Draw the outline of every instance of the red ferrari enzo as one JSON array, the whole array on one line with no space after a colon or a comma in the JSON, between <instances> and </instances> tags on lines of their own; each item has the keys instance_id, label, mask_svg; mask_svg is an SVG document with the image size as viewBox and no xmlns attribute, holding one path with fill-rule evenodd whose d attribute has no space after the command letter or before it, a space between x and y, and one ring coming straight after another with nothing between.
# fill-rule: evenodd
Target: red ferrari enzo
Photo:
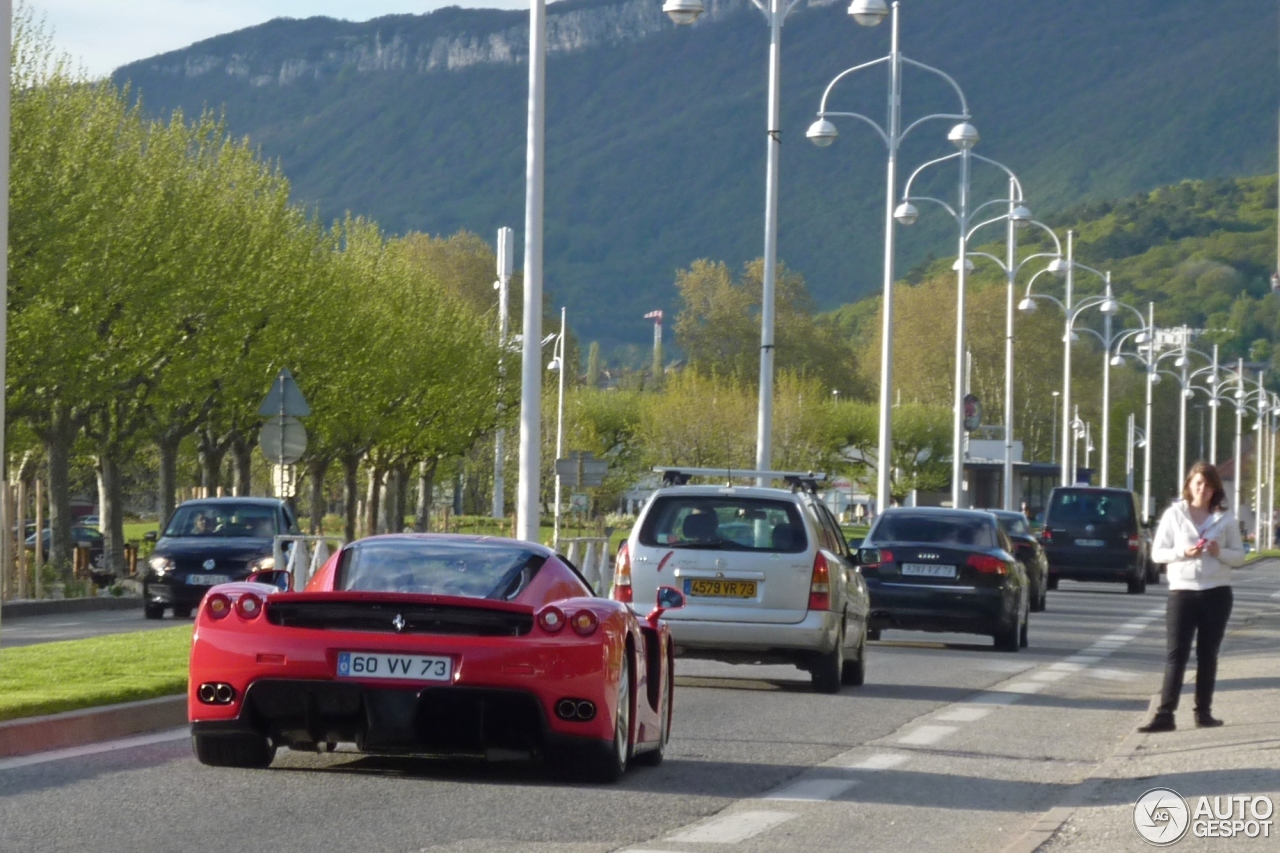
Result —
<instances>
[{"instance_id":1,"label":"red ferrari enzo","mask_svg":"<svg viewBox=\"0 0 1280 853\"><path fill-rule=\"evenodd\" d=\"M268 767L279 745L298 750L333 750L338 742L352 742L365 753L548 758L576 776L597 781L616 781L629 763L658 765L670 736L673 685L672 648L661 611L683 605L683 595L672 587L659 590L657 609L642 621L626 605L596 596L577 570L548 548L516 540L451 535L409 534L372 537L349 544L336 553L300 592L288 591L287 573L273 572L212 588L199 605L191 654L188 703L195 755L204 765ZM282 581L283 589L262 580Z\"/></svg>"}]
</instances>

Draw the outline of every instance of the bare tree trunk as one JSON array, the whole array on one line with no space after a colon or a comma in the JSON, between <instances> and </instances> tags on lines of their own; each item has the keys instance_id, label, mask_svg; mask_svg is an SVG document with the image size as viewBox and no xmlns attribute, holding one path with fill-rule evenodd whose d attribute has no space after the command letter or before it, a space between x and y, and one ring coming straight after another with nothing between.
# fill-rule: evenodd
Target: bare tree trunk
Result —
<instances>
[{"instance_id":1,"label":"bare tree trunk","mask_svg":"<svg viewBox=\"0 0 1280 853\"><path fill-rule=\"evenodd\" d=\"M162 533L176 506L177 457L180 438L167 436L157 443L159 458L157 501L159 529Z\"/></svg>"},{"instance_id":2,"label":"bare tree trunk","mask_svg":"<svg viewBox=\"0 0 1280 853\"><path fill-rule=\"evenodd\" d=\"M200 432L199 451L199 457L201 468L201 485L205 490L205 494L210 497L215 496L222 482L221 477L222 462L226 451L226 445L220 442L206 430Z\"/></svg>"},{"instance_id":3,"label":"bare tree trunk","mask_svg":"<svg viewBox=\"0 0 1280 853\"><path fill-rule=\"evenodd\" d=\"M322 530L322 525L326 507L324 492L324 481L330 462L328 457L312 457L308 461L306 466L310 483L310 510L309 533L317 536Z\"/></svg>"},{"instance_id":4,"label":"bare tree trunk","mask_svg":"<svg viewBox=\"0 0 1280 853\"><path fill-rule=\"evenodd\" d=\"M76 430L66 412L55 412L49 430L42 433L48 463L49 477L49 522L51 533L51 546L48 561L60 574L64 580L69 580L72 564L70 489L70 459Z\"/></svg>"},{"instance_id":5,"label":"bare tree trunk","mask_svg":"<svg viewBox=\"0 0 1280 853\"><path fill-rule=\"evenodd\" d=\"M369 465L369 472L368 495L366 505L366 523L365 528L370 536L383 531L378 525L379 517L379 510L381 505L380 496L384 473L382 469L375 465Z\"/></svg>"},{"instance_id":6,"label":"bare tree trunk","mask_svg":"<svg viewBox=\"0 0 1280 853\"><path fill-rule=\"evenodd\" d=\"M357 455L348 455L341 458L344 471L344 535L348 542L354 541L356 537L357 509L358 501L358 471L361 457Z\"/></svg>"},{"instance_id":7,"label":"bare tree trunk","mask_svg":"<svg viewBox=\"0 0 1280 853\"><path fill-rule=\"evenodd\" d=\"M393 470L395 515L395 532L399 532L405 529L405 518L407 507L408 475L407 467L403 463Z\"/></svg>"},{"instance_id":8,"label":"bare tree trunk","mask_svg":"<svg viewBox=\"0 0 1280 853\"><path fill-rule=\"evenodd\" d=\"M432 497L434 485L434 476L438 460L433 459L419 462L418 477L418 503L416 513L416 529L420 532L428 532L430 518L429 514L432 502Z\"/></svg>"},{"instance_id":9,"label":"bare tree trunk","mask_svg":"<svg viewBox=\"0 0 1280 853\"><path fill-rule=\"evenodd\" d=\"M251 479L251 467L253 444L245 437L238 433L231 443L231 451L234 463L233 470L233 493L237 496L248 496L252 494Z\"/></svg>"},{"instance_id":10,"label":"bare tree trunk","mask_svg":"<svg viewBox=\"0 0 1280 853\"><path fill-rule=\"evenodd\" d=\"M99 508L100 516L99 527L104 536L103 568L118 575L125 574L122 493L119 466L109 448L100 448L96 461L96 468L99 490Z\"/></svg>"}]
</instances>

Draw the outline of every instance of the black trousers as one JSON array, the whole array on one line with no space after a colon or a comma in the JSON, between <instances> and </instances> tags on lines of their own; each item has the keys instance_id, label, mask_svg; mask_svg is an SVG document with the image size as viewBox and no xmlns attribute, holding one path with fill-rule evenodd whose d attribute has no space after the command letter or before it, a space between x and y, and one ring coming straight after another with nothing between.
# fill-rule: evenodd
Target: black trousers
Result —
<instances>
[{"instance_id":1,"label":"black trousers","mask_svg":"<svg viewBox=\"0 0 1280 853\"><path fill-rule=\"evenodd\" d=\"M1203 590L1177 590L1169 593L1167 608L1167 659L1159 711L1171 713L1176 711L1194 636L1197 662L1195 689L1196 712L1210 713L1216 677L1219 650L1233 605L1233 594L1230 585Z\"/></svg>"}]
</instances>

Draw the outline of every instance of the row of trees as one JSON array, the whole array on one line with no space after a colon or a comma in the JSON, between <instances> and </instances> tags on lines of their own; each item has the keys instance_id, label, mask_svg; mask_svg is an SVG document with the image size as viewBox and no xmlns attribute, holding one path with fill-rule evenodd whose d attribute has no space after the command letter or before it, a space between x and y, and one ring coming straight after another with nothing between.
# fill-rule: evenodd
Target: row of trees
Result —
<instances>
[{"instance_id":1,"label":"row of trees","mask_svg":"<svg viewBox=\"0 0 1280 853\"><path fill-rule=\"evenodd\" d=\"M149 120L111 83L85 81L54 56L46 37L23 15L15 25L8 372L9 453L38 447L47 461L53 563L69 566L71 467L81 453L94 460L109 562L122 560L122 470L152 447L158 456L158 503L162 522L174 505L179 447L197 448L205 487L216 488L228 454L235 493L248 493L251 457L262 420L255 411L280 366L290 366L312 405L308 469L318 484L331 464L344 470L348 531L354 530L357 469L366 464L375 480L413 470L428 478L438 460L461 453L494 427L499 409L498 353L487 308L494 261L491 250L475 236L387 238L374 223L351 217L327 227L289 199L289 182L245 141L232 139L213 115Z\"/></svg>"}]
</instances>

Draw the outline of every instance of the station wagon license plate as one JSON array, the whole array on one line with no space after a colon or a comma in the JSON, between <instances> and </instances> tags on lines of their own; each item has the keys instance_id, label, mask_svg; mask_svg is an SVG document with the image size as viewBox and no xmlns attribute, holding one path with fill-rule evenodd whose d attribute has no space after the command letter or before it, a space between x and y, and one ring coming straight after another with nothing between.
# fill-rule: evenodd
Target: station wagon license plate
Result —
<instances>
[{"instance_id":1,"label":"station wagon license plate","mask_svg":"<svg viewBox=\"0 0 1280 853\"><path fill-rule=\"evenodd\" d=\"M915 563L903 563L901 567L901 573L905 575L935 577L956 578L956 567L952 565L924 564Z\"/></svg>"},{"instance_id":2,"label":"station wagon license plate","mask_svg":"<svg viewBox=\"0 0 1280 853\"><path fill-rule=\"evenodd\" d=\"M748 581L713 579L685 579L685 594L696 596L736 598L754 598L757 594L757 581Z\"/></svg>"},{"instance_id":3,"label":"station wagon license plate","mask_svg":"<svg viewBox=\"0 0 1280 853\"><path fill-rule=\"evenodd\" d=\"M341 678L390 679L420 681L450 681L452 676L452 658L444 656L403 655L380 653L366 653L343 651L338 654L337 677Z\"/></svg>"},{"instance_id":4,"label":"station wagon license plate","mask_svg":"<svg viewBox=\"0 0 1280 853\"><path fill-rule=\"evenodd\" d=\"M1081 547L1101 547L1105 545L1105 541L1098 539L1075 539L1075 545Z\"/></svg>"},{"instance_id":5,"label":"station wagon license plate","mask_svg":"<svg viewBox=\"0 0 1280 853\"><path fill-rule=\"evenodd\" d=\"M226 575L209 575L193 574L188 576L187 581L188 585L210 586L224 584L230 582L230 577Z\"/></svg>"}]
</instances>

